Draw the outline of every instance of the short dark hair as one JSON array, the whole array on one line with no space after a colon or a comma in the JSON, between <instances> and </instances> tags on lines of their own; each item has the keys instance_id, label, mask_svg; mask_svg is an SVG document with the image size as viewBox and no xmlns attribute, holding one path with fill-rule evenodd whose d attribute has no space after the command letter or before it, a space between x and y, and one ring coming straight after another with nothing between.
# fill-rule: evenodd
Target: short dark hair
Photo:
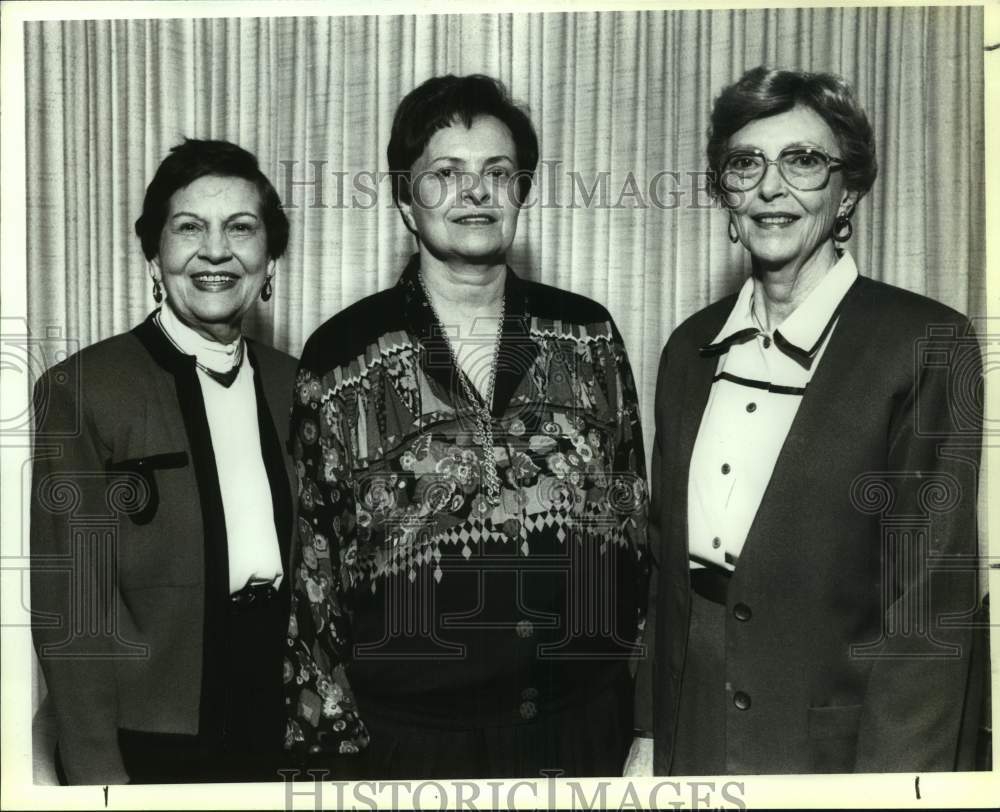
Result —
<instances>
[{"instance_id":1,"label":"short dark hair","mask_svg":"<svg viewBox=\"0 0 1000 812\"><path fill-rule=\"evenodd\" d=\"M450 74L429 79L406 95L396 109L387 153L395 204L411 201L410 170L436 132L459 121L471 128L474 119L480 116L493 116L506 125L510 131L516 148L518 204L523 203L529 193L538 159L538 138L526 109L513 101L503 83L488 76L476 74L461 77Z\"/></svg>"},{"instance_id":2,"label":"short dark hair","mask_svg":"<svg viewBox=\"0 0 1000 812\"><path fill-rule=\"evenodd\" d=\"M270 259L278 259L286 251L289 234L289 223L276 190L260 169L257 158L250 152L228 141L187 139L181 144L174 146L159 166L145 193L142 213L134 224L147 260L151 260L158 255L160 238L167 216L170 199L175 192L204 176L239 177L252 182L258 190L267 240L267 249Z\"/></svg>"},{"instance_id":3,"label":"short dark hair","mask_svg":"<svg viewBox=\"0 0 1000 812\"><path fill-rule=\"evenodd\" d=\"M842 152L844 182L847 189L858 192L860 197L869 191L877 175L877 165L873 132L865 113L858 103L849 83L834 74L771 69L761 66L748 71L735 83L725 88L715 100L708 134L709 190L716 198L722 194L719 181L729 138L748 123L790 110L797 105L806 106L821 116L834 133Z\"/></svg>"}]
</instances>

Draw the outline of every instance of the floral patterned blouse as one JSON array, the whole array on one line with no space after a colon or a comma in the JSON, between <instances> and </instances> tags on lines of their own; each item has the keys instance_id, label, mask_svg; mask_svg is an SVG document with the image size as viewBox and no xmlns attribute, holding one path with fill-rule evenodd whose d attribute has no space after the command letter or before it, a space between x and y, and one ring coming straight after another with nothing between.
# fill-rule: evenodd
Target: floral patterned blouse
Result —
<instances>
[{"instance_id":1,"label":"floral patterned blouse","mask_svg":"<svg viewBox=\"0 0 1000 812\"><path fill-rule=\"evenodd\" d=\"M647 487L635 387L622 340L607 311L591 300L507 274L505 308L492 411L494 456L502 487L499 504L491 504L482 485L483 450L475 443L474 406L466 397L446 340L419 283L419 261L414 256L395 287L367 298L330 319L311 337L302 353L292 420L292 444L299 478L298 559L293 571L293 596L285 672L289 717L286 746L305 753L353 752L368 741L360 717L377 714L441 728L524 723L607 690L632 690L626 671L645 604Z\"/></svg>"}]
</instances>

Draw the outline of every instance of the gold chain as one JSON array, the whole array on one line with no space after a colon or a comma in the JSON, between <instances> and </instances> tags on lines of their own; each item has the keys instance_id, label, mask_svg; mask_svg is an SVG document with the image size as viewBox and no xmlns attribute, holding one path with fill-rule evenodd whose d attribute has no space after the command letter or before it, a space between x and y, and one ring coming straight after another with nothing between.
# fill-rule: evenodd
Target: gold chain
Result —
<instances>
[{"instance_id":1,"label":"gold chain","mask_svg":"<svg viewBox=\"0 0 1000 812\"><path fill-rule=\"evenodd\" d=\"M459 380L465 395L474 408L475 420L474 440L483 450L483 482L486 498L489 504L495 506L500 504L501 484L495 460L491 408L493 403L503 325L505 316L505 290L502 296L488 384L485 397L477 397L469 380L459 363L457 350L453 345L443 322L431 298L422 273L418 273L418 279L426 299L441 329L458 374Z\"/></svg>"}]
</instances>

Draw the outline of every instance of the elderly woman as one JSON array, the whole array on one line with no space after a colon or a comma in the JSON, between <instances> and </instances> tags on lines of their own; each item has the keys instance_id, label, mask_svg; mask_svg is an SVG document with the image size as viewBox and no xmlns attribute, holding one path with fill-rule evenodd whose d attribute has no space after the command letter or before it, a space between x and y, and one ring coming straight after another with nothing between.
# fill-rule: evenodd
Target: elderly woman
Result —
<instances>
[{"instance_id":1,"label":"elderly woman","mask_svg":"<svg viewBox=\"0 0 1000 812\"><path fill-rule=\"evenodd\" d=\"M281 666L289 593L286 567L292 523L292 469L285 459L285 425L296 360L242 336L241 323L257 299L270 300L275 270L288 241L288 224L276 193L252 154L228 142L187 140L165 157L148 188L137 227L158 308L135 329L92 345L49 370L35 388L37 430L31 522L35 643L57 719L57 770L72 784L148 783L275 779L281 750L284 713Z\"/></svg>"},{"instance_id":2,"label":"elderly woman","mask_svg":"<svg viewBox=\"0 0 1000 812\"><path fill-rule=\"evenodd\" d=\"M644 692L653 692L656 773L709 774L952 770L963 765L958 756L971 635L959 618L975 605L974 575L934 567L942 559L975 561L977 469L981 426L980 356L965 317L936 302L860 275L845 245L852 233L852 213L877 176L870 123L847 85L835 76L756 68L720 94L712 114L708 155L717 193L728 216L730 237L749 251L753 272L738 292L692 316L673 333L662 355L657 386L651 537L658 566L653 670L644 669Z\"/></svg>"},{"instance_id":3,"label":"elderly woman","mask_svg":"<svg viewBox=\"0 0 1000 812\"><path fill-rule=\"evenodd\" d=\"M629 657L634 646L641 595L646 491L635 387L621 337L606 309L588 299L520 278L505 262L538 157L537 137L528 116L510 101L502 84L484 76L433 77L406 96L397 109L388 150L395 200L419 247L394 287L358 302L324 324L307 342L300 367L293 417L294 451L300 479L299 530L302 564L294 573L292 638L297 650L292 731L295 747L321 753L342 722L326 706L343 691L331 676L345 667L372 741L362 761L365 774L380 778L537 776L547 767L571 775L618 775L632 732Z\"/></svg>"}]
</instances>

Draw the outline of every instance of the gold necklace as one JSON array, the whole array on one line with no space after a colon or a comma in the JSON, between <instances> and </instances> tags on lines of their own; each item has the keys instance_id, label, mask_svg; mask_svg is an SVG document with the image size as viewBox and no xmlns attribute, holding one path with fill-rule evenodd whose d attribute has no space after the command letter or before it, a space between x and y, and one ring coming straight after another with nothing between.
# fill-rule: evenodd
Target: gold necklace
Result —
<instances>
[{"instance_id":1,"label":"gold necklace","mask_svg":"<svg viewBox=\"0 0 1000 812\"><path fill-rule=\"evenodd\" d=\"M483 488L487 502L492 506L500 505L501 484L496 465L491 409L493 402L499 357L500 345L505 314L505 290L502 295L500 313L498 320L488 384L485 396L478 396L464 371L460 367L457 352L430 295L422 273L418 273L418 280L433 314L441 329L457 372L465 396L474 409L475 421L474 440L483 450Z\"/></svg>"}]
</instances>

